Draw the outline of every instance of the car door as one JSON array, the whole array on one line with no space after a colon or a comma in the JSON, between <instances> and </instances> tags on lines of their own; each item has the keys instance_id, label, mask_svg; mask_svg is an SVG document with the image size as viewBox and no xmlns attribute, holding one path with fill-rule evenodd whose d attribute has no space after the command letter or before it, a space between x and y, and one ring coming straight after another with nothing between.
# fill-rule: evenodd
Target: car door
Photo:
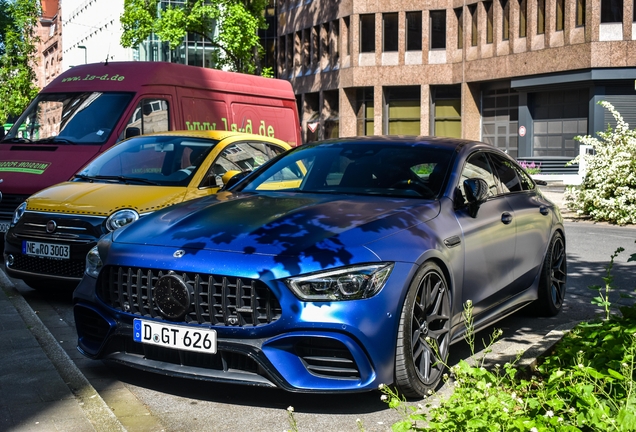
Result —
<instances>
[{"instance_id":1,"label":"car door","mask_svg":"<svg viewBox=\"0 0 636 432\"><path fill-rule=\"evenodd\" d=\"M513 274L515 246L515 223L509 203L500 193L494 173L486 152L479 151L469 156L463 168L458 187L465 201L464 180L471 178L480 178L487 182L489 191L487 200L481 204L474 218L464 206L456 211L456 217L462 230L465 259L464 274L464 285L462 291L462 305L468 300L472 300L475 316L502 301L506 296L514 279Z\"/></svg>"},{"instance_id":2,"label":"car door","mask_svg":"<svg viewBox=\"0 0 636 432\"><path fill-rule=\"evenodd\" d=\"M513 270L514 284L513 295L527 289L534 281L541 267L546 249L551 236L552 213L550 209L553 205L537 193L536 186L526 173L512 161L502 156L495 154L490 155L496 173L499 187L511 207L516 230L516 241L514 265Z\"/></svg>"}]
</instances>

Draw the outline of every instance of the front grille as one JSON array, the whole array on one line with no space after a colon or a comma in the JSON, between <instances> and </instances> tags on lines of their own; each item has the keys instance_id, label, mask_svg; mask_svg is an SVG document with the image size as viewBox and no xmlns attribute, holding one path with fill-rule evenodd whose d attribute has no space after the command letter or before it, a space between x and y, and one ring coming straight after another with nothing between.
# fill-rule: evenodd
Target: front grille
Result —
<instances>
[{"instance_id":1,"label":"front grille","mask_svg":"<svg viewBox=\"0 0 636 432\"><path fill-rule=\"evenodd\" d=\"M17 207L29 197L29 195L3 194L0 203L0 220L11 220L14 212Z\"/></svg>"},{"instance_id":2,"label":"front grille","mask_svg":"<svg viewBox=\"0 0 636 432\"><path fill-rule=\"evenodd\" d=\"M190 306L183 321L187 323L210 324L220 326L258 326L268 324L279 319L282 313L281 307L277 299L265 284L258 280L237 278L206 274L192 273L177 273L166 270L158 270L146 268L128 268L108 266L100 274L97 291L99 298L113 308L139 316L163 319L155 300L155 286L160 278L171 273L181 278L187 286L191 297Z\"/></svg>"},{"instance_id":3,"label":"front grille","mask_svg":"<svg viewBox=\"0 0 636 432\"><path fill-rule=\"evenodd\" d=\"M60 260L36 257L19 254L14 254L14 262L9 269L42 275L58 276L81 279L83 275L85 267L85 260Z\"/></svg>"},{"instance_id":4,"label":"front grille","mask_svg":"<svg viewBox=\"0 0 636 432\"><path fill-rule=\"evenodd\" d=\"M360 379L360 372L351 353L342 342L333 339L325 338L311 338L303 340L295 345L296 353L300 358L307 370L314 375L323 377L345 379Z\"/></svg>"}]
</instances>

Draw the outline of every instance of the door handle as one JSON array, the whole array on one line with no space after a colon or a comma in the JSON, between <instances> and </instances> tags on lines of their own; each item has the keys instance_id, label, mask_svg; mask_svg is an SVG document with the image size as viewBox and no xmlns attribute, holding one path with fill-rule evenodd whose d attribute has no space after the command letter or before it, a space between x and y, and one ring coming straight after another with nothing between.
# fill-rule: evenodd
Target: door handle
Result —
<instances>
[{"instance_id":1,"label":"door handle","mask_svg":"<svg viewBox=\"0 0 636 432\"><path fill-rule=\"evenodd\" d=\"M541 206L540 206L539 210L542 215L547 216L549 213L549 211L547 207L543 205Z\"/></svg>"},{"instance_id":2,"label":"door handle","mask_svg":"<svg viewBox=\"0 0 636 432\"><path fill-rule=\"evenodd\" d=\"M511 214L507 212L506 212L502 214L501 219L502 223L506 224L506 225L511 223L513 218Z\"/></svg>"}]
</instances>

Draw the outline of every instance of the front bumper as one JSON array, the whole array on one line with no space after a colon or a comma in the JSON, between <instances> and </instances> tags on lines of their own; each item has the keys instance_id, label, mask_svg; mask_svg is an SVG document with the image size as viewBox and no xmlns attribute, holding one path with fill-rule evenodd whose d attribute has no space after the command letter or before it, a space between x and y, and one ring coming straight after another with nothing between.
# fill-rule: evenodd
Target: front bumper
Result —
<instances>
[{"instance_id":1,"label":"front bumper","mask_svg":"<svg viewBox=\"0 0 636 432\"><path fill-rule=\"evenodd\" d=\"M43 281L52 280L78 284L84 273L86 255L104 233L102 217L31 212L26 212L15 226L10 227L5 237L4 258L6 271L9 276L30 281ZM22 249L25 241L31 241L55 245L67 245L70 249L69 259L57 259L26 254ZM47 226L49 222L54 222L55 228L53 232L47 232Z\"/></svg>"},{"instance_id":2,"label":"front bumper","mask_svg":"<svg viewBox=\"0 0 636 432\"><path fill-rule=\"evenodd\" d=\"M414 265L397 263L384 288L374 297L362 300L331 302L301 302L280 281L266 281L280 303L281 311L280 318L264 324L228 325L222 322L202 324L206 328L213 328L217 333L217 354L197 353L133 342L133 319L138 318L162 321L161 317L144 316L143 312L133 313L112 307L97 296L95 289L96 280L86 275L74 293L74 310L78 339L78 350L87 357L112 361L135 368L178 377L280 388L297 392L351 392L374 390L379 384L393 382L395 352L399 312ZM195 326L200 324L190 323L170 323Z\"/></svg>"}]
</instances>

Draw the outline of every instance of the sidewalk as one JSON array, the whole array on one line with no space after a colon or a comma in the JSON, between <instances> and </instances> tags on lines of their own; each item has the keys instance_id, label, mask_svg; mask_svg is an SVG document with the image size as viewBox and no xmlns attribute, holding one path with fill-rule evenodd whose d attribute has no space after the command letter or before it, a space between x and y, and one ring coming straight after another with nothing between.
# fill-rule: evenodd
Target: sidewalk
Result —
<instances>
[{"instance_id":1,"label":"sidewalk","mask_svg":"<svg viewBox=\"0 0 636 432\"><path fill-rule=\"evenodd\" d=\"M89 383L3 272L0 272L0 369L2 373L0 377L0 430L12 431L125 431L125 429L95 390Z\"/></svg>"}]
</instances>

